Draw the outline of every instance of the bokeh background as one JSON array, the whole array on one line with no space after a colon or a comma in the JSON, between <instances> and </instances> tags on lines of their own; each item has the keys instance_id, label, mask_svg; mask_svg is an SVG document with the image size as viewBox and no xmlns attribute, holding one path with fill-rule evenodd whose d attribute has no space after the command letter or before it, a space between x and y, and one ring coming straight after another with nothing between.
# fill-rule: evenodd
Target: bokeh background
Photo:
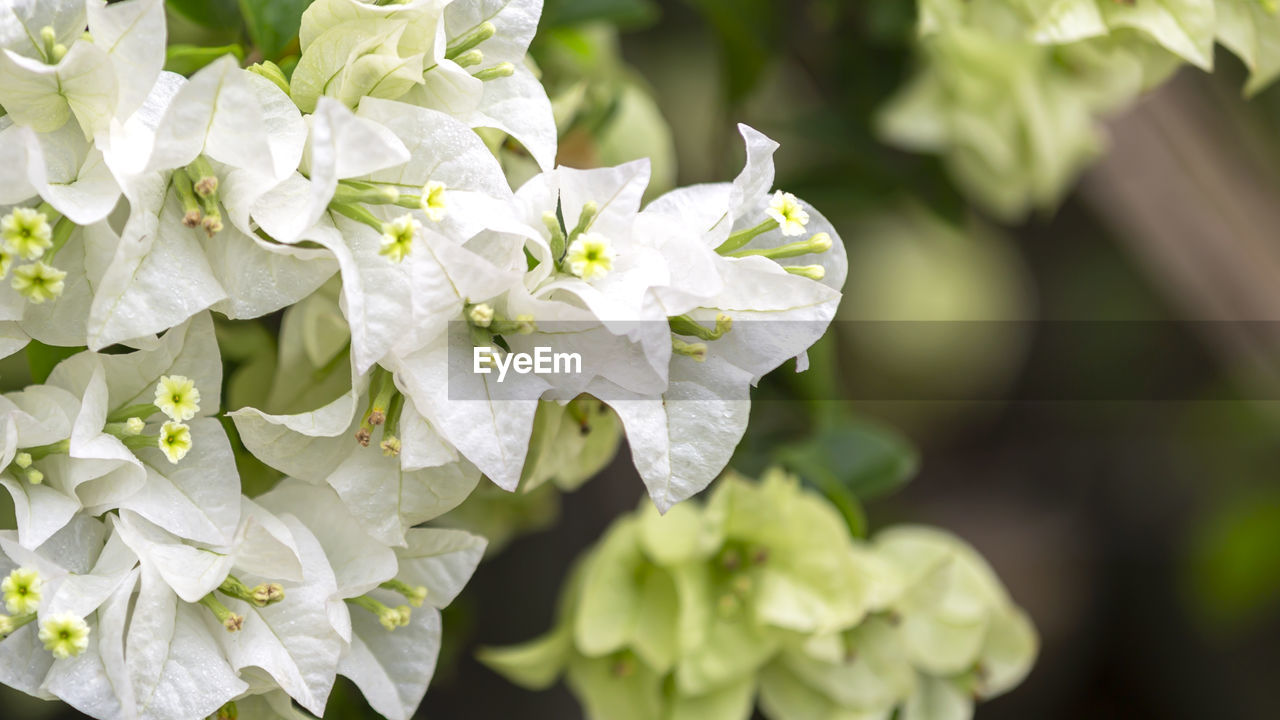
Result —
<instances>
[{"instance_id":1,"label":"bokeh background","mask_svg":"<svg viewBox=\"0 0 1280 720\"><path fill-rule=\"evenodd\" d=\"M1042 633L1042 656L1023 687L978 709L978 718L1266 719L1280 717L1280 384L1274 351L1280 324L1280 91L1240 99L1244 68L1223 52L1213 76L1189 68L1108 122L1109 148L1058 208L1010 226L970 206L937 159L892 150L874 132L877 114L915 67L913 3L902 0L547 0L543 31L534 48L563 127L561 162L583 168L651 156L657 187L730 179L743 162L734 123L746 122L780 141L778 185L807 199L835 221L849 250L851 273L840 321L804 376L780 370L758 389L751 430L734 464L747 473L780 462L813 481L854 483L869 531L903 521L939 524L970 540L990 561ZM513 687L472 659L476 646L524 641L548 627L569 563L644 493L623 451L604 473L573 493L504 498L485 495L472 504L510 535L446 615L444 655L419 717L573 719L581 714L565 689L534 695ZM176 40L211 45L236 42L240 28L201 28L175 17ZM68 717L66 710L0 694L0 717ZM339 686L327 718L373 717L348 686ZM517 151L505 158L514 177L530 171Z\"/></svg>"}]
</instances>

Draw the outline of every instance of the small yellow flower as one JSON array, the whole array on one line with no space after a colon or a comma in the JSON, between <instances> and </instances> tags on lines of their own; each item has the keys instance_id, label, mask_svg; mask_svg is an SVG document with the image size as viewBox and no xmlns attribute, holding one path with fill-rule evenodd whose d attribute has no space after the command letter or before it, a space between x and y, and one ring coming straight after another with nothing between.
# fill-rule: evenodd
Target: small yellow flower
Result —
<instances>
[{"instance_id":1,"label":"small yellow flower","mask_svg":"<svg viewBox=\"0 0 1280 720\"><path fill-rule=\"evenodd\" d=\"M395 221L383 224L382 246L379 252L396 263L400 263L411 253L414 239L423 229L423 225L411 216L406 214Z\"/></svg>"},{"instance_id":2,"label":"small yellow flower","mask_svg":"<svg viewBox=\"0 0 1280 720\"><path fill-rule=\"evenodd\" d=\"M445 184L437 181L430 181L424 187L421 197L421 209L432 222L439 223L446 217L447 209L445 194L447 188Z\"/></svg>"},{"instance_id":3,"label":"small yellow flower","mask_svg":"<svg viewBox=\"0 0 1280 720\"><path fill-rule=\"evenodd\" d=\"M199 404L201 396L192 379L179 375L167 375L160 378L155 390L155 405L166 415L176 422L184 422L193 418L199 411Z\"/></svg>"},{"instance_id":4,"label":"small yellow flower","mask_svg":"<svg viewBox=\"0 0 1280 720\"><path fill-rule=\"evenodd\" d=\"M66 273L42 262L38 262L20 266L15 269L12 287L31 302L37 304L59 297L63 292Z\"/></svg>"},{"instance_id":5,"label":"small yellow flower","mask_svg":"<svg viewBox=\"0 0 1280 720\"><path fill-rule=\"evenodd\" d=\"M23 615L37 611L42 598L42 581L37 570L25 568L19 568L10 572L8 576L0 583L0 590L3 594L4 604L10 614L15 615Z\"/></svg>"},{"instance_id":6,"label":"small yellow flower","mask_svg":"<svg viewBox=\"0 0 1280 720\"><path fill-rule=\"evenodd\" d=\"M566 261L571 273L576 276L588 281L606 276L612 269L616 255L608 238L596 233L585 233L572 242L567 254Z\"/></svg>"},{"instance_id":7,"label":"small yellow flower","mask_svg":"<svg viewBox=\"0 0 1280 720\"><path fill-rule=\"evenodd\" d=\"M46 250L52 246L52 229L45 214L31 208L17 208L0 220L0 235L7 250L26 259L33 260L42 256Z\"/></svg>"},{"instance_id":8,"label":"small yellow flower","mask_svg":"<svg viewBox=\"0 0 1280 720\"><path fill-rule=\"evenodd\" d=\"M192 447L192 440L189 427L183 423L175 422L166 422L162 427L158 441L158 445L172 464L176 464L183 459Z\"/></svg>"},{"instance_id":9,"label":"small yellow flower","mask_svg":"<svg viewBox=\"0 0 1280 720\"><path fill-rule=\"evenodd\" d=\"M12 253L0 247L0 279L7 277L12 267L13 257Z\"/></svg>"},{"instance_id":10,"label":"small yellow flower","mask_svg":"<svg viewBox=\"0 0 1280 720\"><path fill-rule=\"evenodd\" d=\"M778 190L773 197L766 212L768 216L777 221L784 236L795 237L803 234L810 219L808 212L802 207L796 196Z\"/></svg>"},{"instance_id":11,"label":"small yellow flower","mask_svg":"<svg viewBox=\"0 0 1280 720\"><path fill-rule=\"evenodd\" d=\"M63 613L41 618L38 637L43 642L45 649L50 651L56 659L65 659L77 656L88 648L90 629L83 618L70 613Z\"/></svg>"}]
</instances>

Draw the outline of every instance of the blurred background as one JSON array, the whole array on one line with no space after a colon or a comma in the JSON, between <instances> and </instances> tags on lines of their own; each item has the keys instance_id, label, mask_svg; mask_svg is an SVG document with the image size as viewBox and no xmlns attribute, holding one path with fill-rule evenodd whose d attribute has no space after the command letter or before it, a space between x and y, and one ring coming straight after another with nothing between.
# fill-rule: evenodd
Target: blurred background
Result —
<instances>
[{"instance_id":1,"label":"blurred background","mask_svg":"<svg viewBox=\"0 0 1280 720\"><path fill-rule=\"evenodd\" d=\"M836 331L814 351L809 374L778 370L756 392L752 425L734 466L750 474L779 462L840 497L869 532L903 521L941 525L972 541L1031 615L1042 636L1041 658L1023 687L978 709L978 718L1268 719L1280 717L1280 495L1280 371L1274 351L1280 332L1280 90L1241 99L1246 69L1222 51L1213 76L1189 67L1106 122L1106 150L1054 208L1019 218L986 215L936 157L899 152L877 138L877 116L917 69L914 4L903 0L549 0L534 54L556 106L562 133L561 163L584 168L651 156L657 193L676 185L731 179L743 163L735 122L745 122L780 141L778 185L819 207L841 229L852 270ZM420 718L578 718L581 712L565 689L529 695L475 662L475 647L527 640L550 626L559 588L573 559L644 495L624 450L601 475L570 493L550 488L515 497L482 491L456 518L463 525L482 515L506 544L496 550L446 616L444 653ZM60 708L0 694L3 717L61 717ZM372 717L349 686L339 686L327 718ZM191 25L178 17L174 37L207 44L235 40ZM517 147L503 149L512 176L533 172Z\"/></svg>"}]
</instances>

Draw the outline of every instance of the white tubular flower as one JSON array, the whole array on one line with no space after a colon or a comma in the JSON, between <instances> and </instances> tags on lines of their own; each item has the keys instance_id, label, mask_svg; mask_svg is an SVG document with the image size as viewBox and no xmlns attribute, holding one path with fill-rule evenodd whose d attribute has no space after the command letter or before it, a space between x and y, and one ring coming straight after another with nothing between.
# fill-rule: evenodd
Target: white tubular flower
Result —
<instances>
[{"instance_id":1,"label":"white tubular flower","mask_svg":"<svg viewBox=\"0 0 1280 720\"><path fill-rule=\"evenodd\" d=\"M588 281L606 276L612 270L616 254L609 239L598 233L584 233L571 243L565 260L572 274Z\"/></svg>"},{"instance_id":2,"label":"white tubular flower","mask_svg":"<svg viewBox=\"0 0 1280 720\"><path fill-rule=\"evenodd\" d=\"M38 611L42 598L42 587L43 583L37 571L29 568L19 568L12 571L0 584L0 589L3 593L4 604L9 613L13 615L24 615Z\"/></svg>"},{"instance_id":3,"label":"white tubular flower","mask_svg":"<svg viewBox=\"0 0 1280 720\"><path fill-rule=\"evenodd\" d=\"M45 214L33 209L20 207L13 210L0 221L0 235L7 250L26 259L32 260L40 258L53 243L51 226Z\"/></svg>"},{"instance_id":4,"label":"white tubular flower","mask_svg":"<svg viewBox=\"0 0 1280 720\"><path fill-rule=\"evenodd\" d=\"M58 659L66 659L78 656L88 648L90 629L83 618L70 613L60 613L41 619L38 636L44 647Z\"/></svg>"},{"instance_id":5,"label":"white tubular flower","mask_svg":"<svg viewBox=\"0 0 1280 720\"><path fill-rule=\"evenodd\" d=\"M777 221L783 235L789 237L795 237L803 234L810 219L808 212L803 208L795 195L778 190L774 195L769 207L766 211L769 217Z\"/></svg>"},{"instance_id":6,"label":"white tubular flower","mask_svg":"<svg viewBox=\"0 0 1280 720\"><path fill-rule=\"evenodd\" d=\"M161 377L155 389L155 405L166 415L176 422L181 423L194 418L200 409L199 404L201 397L200 392L192 379L181 375L167 375Z\"/></svg>"},{"instance_id":7,"label":"white tubular flower","mask_svg":"<svg viewBox=\"0 0 1280 720\"><path fill-rule=\"evenodd\" d=\"M396 263L400 263L411 253L414 239L423 229L423 225L410 215L406 214L392 222L384 224L382 229L381 248L379 253Z\"/></svg>"},{"instance_id":8,"label":"white tubular flower","mask_svg":"<svg viewBox=\"0 0 1280 720\"><path fill-rule=\"evenodd\" d=\"M421 198L421 209L433 223L439 223L446 217L447 209L445 195L447 188L444 183L437 181L430 181L423 187Z\"/></svg>"},{"instance_id":9,"label":"white tubular flower","mask_svg":"<svg viewBox=\"0 0 1280 720\"><path fill-rule=\"evenodd\" d=\"M158 446L173 465L181 461L192 448L192 440L189 426L182 423L170 421L165 423L162 427L158 442Z\"/></svg>"},{"instance_id":10,"label":"white tubular flower","mask_svg":"<svg viewBox=\"0 0 1280 720\"><path fill-rule=\"evenodd\" d=\"M38 262L20 266L15 269L12 286L31 303L40 304L47 300L56 299L62 295L65 285L66 272L53 267L43 262Z\"/></svg>"}]
</instances>

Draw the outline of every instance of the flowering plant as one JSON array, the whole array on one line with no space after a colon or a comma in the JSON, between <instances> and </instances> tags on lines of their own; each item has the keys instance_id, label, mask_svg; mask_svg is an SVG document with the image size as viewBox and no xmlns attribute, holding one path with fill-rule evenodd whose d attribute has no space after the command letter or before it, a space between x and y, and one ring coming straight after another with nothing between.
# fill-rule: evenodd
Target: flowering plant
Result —
<instances>
[{"instance_id":1,"label":"flowering plant","mask_svg":"<svg viewBox=\"0 0 1280 720\"><path fill-rule=\"evenodd\" d=\"M772 717L809 717L804 705L886 712L1000 692L1023 675L1035 636L978 559L946 537L904 531L856 546L827 504L774 477L760 487L730 479L703 511L682 504L723 473L747 426L752 385L793 358L799 370L835 315L847 269L841 237L816 208L774 186L774 141L743 125L747 165L733 182L678 189L647 203L648 161L584 170L558 166L555 110L526 55L540 18L541 0L316 0L297 16L297 53L287 62L242 63L216 51L181 74L164 69L185 55L165 50L166 8L162 0L5 0L0 27L0 352L61 359L46 375L0 398L1 482L12 497L17 527L0 535L5 614L0 617L0 682L38 698L57 699L97 719L321 716L338 675L349 678L381 716L408 719L423 699L440 650L441 616L485 555L487 539L439 520L489 483L505 491L581 483L610 458L624 435L653 506L610 532L572 593L573 638L557 630L552 664L496 655L490 661L535 686L563 664L594 717L619 717L610 677L643 679L645 718L692 712L712 701L745 718L757 685ZM247 319L278 318L279 343L263 393L245 393L240 343ZM875 701L842 692L842 652L868 643L891 656ZM578 361L572 372L520 372L520 359L544 349ZM515 146L540 169L513 190L507 157ZM933 643L958 611L965 635ZM516 374L470 364L484 354ZM266 485L248 488L249 467L262 471ZM674 672L676 690L658 688Z\"/></svg>"}]
</instances>

